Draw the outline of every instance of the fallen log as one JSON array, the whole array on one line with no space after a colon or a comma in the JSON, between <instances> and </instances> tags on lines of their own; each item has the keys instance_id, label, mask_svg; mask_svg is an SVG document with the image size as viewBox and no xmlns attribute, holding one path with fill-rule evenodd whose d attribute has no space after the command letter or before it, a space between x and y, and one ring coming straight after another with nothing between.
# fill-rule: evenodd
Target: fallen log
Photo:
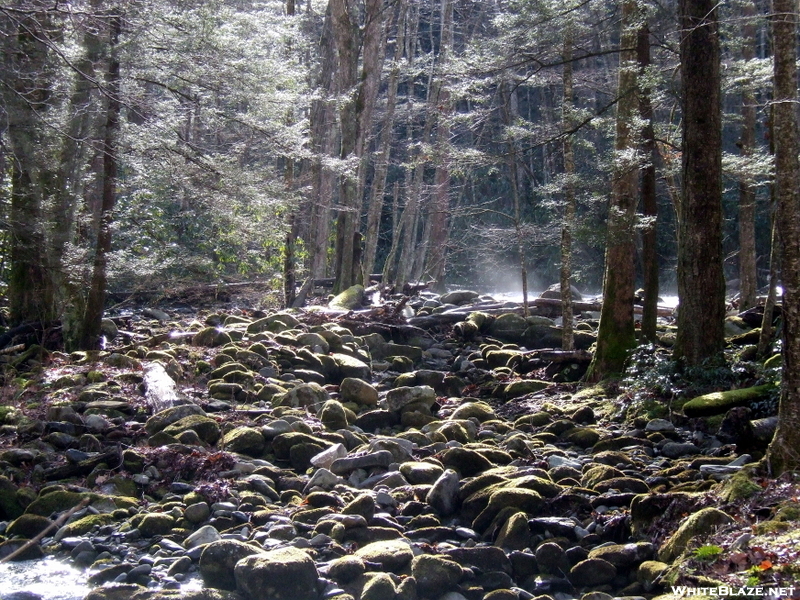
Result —
<instances>
[{"instance_id":1,"label":"fallen log","mask_svg":"<svg viewBox=\"0 0 800 600\"><path fill-rule=\"evenodd\" d=\"M552 363L575 362L584 363L592 362L592 353L586 350L571 350L549 349L540 349L523 352L523 356L536 360L536 359Z\"/></svg>"}]
</instances>

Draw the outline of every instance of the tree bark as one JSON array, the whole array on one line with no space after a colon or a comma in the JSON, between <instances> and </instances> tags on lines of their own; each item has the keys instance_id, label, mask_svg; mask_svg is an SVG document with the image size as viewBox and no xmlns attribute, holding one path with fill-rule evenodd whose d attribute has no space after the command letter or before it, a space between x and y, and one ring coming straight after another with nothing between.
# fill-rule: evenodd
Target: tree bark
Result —
<instances>
[{"instance_id":1,"label":"tree bark","mask_svg":"<svg viewBox=\"0 0 800 600\"><path fill-rule=\"evenodd\" d=\"M107 288L107 269L108 255L111 251L113 214L117 196L118 162L118 142L121 103L120 94L120 63L118 55L118 48L122 25L122 17L118 14L113 14L108 17L109 37L109 60L106 84L108 101L103 148L103 173L101 214L93 265L93 269L80 343L81 347L87 349L96 348L99 340Z\"/></svg>"},{"instance_id":2,"label":"tree bark","mask_svg":"<svg viewBox=\"0 0 800 600\"><path fill-rule=\"evenodd\" d=\"M49 66L46 25L48 18L46 10L20 13L18 21L3 24L2 43L5 74L16 74L13 78L3 82L2 90L7 128L5 133L10 148L11 186L11 199L9 216L11 235L8 281L9 321L13 325L29 322L48 323L59 317L51 262L47 250L48 246L45 228L44 202L55 179L46 154L50 143L43 130L42 120L51 108L52 72Z\"/></svg>"},{"instance_id":3,"label":"tree bark","mask_svg":"<svg viewBox=\"0 0 800 600\"><path fill-rule=\"evenodd\" d=\"M682 162L683 186L679 209L678 255L677 274L679 303L677 324L678 328L674 356L694 366L719 356L724 346L725 288L723 271L722 232L720 47L718 34L717 3L713 0L680 0L679 7L681 34L680 54L683 89L682 101L683 115Z\"/></svg>"},{"instance_id":4,"label":"tree bark","mask_svg":"<svg viewBox=\"0 0 800 600\"><path fill-rule=\"evenodd\" d=\"M765 359L772 340L773 332L773 314L777 298L777 288L779 284L779 271L778 267L780 251L779 244L779 234L775 214L771 215L771 240L769 265L768 288L767 294L764 305L764 311L759 338L757 346L757 355Z\"/></svg>"},{"instance_id":5,"label":"tree bark","mask_svg":"<svg viewBox=\"0 0 800 600\"><path fill-rule=\"evenodd\" d=\"M574 316L571 286L572 260L572 233L575 224L576 208L576 198L574 181L575 173L575 160L571 134L566 134L563 139L562 146L565 178L564 197L564 213L561 228L560 251L560 289L562 308L562 350L574 350L574 337L573 324ZM562 114L562 125L565 131L570 131L573 127L574 84L572 58L573 49L572 26L570 22L567 26L562 56L564 65L562 73L563 89Z\"/></svg>"},{"instance_id":6,"label":"tree bark","mask_svg":"<svg viewBox=\"0 0 800 600\"><path fill-rule=\"evenodd\" d=\"M336 55L333 38L331 19L331 6L329 2L327 9L318 46L322 57L316 84L321 96L311 102L310 120L311 136L311 145L314 155L311 161L311 195L301 212L308 215L305 237L309 251L309 262L310 278L321 278L326 276L327 272L331 224L331 208L333 201L335 182L335 174L328 164L335 151L338 130L335 121L334 76L336 69Z\"/></svg>"},{"instance_id":7,"label":"tree bark","mask_svg":"<svg viewBox=\"0 0 800 600\"><path fill-rule=\"evenodd\" d=\"M755 239L756 191L751 176L747 174L739 180L739 270L740 288L738 309L742 312L756 305L757 281L757 269ZM751 87L752 83L748 81L742 94L742 126L740 142L740 154L746 158L752 156L755 149L756 121L756 97ZM745 62L752 61L755 57L755 44L756 28L753 22L756 12L753 2L746 2L742 11L744 22L742 29L743 44L742 51L742 58Z\"/></svg>"},{"instance_id":8,"label":"tree bark","mask_svg":"<svg viewBox=\"0 0 800 600\"><path fill-rule=\"evenodd\" d=\"M780 235L783 294L783 372L777 431L767 451L766 461L773 475L800 468L800 172L797 113L798 91L796 58L797 46L797 0L773 0L772 24L774 51L773 94L775 161L775 194L777 202L777 219Z\"/></svg>"},{"instance_id":9,"label":"tree bark","mask_svg":"<svg viewBox=\"0 0 800 600\"><path fill-rule=\"evenodd\" d=\"M450 167L449 163L450 127L447 119L452 111L452 103L446 81L450 55L453 43L453 0L441 0L441 35L436 87L438 92L436 100L437 111L436 168L434 176L434 186L430 218L430 228L424 273L427 281L432 281L434 290L441 292L445 291L444 282L445 263L447 254L448 228L450 209Z\"/></svg>"},{"instance_id":10,"label":"tree bark","mask_svg":"<svg viewBox=\"0 0 800 600\"><path fill-rule=\"evenodd\" d=\"M635 212L637 203L638 165L635 123L638 111L637 88L637 74L638 68L636 54L638 5L636 0L624 0L622 7L622 32L620 40L620 59L614 166L609 214L603 293L603 302L595 354L586 375L587 381L597 381L623 371L629 352L636 344L634 319L635 255Z\"/></svg>"},{"instance_id":11,"label":"tree bark","mask_svg":"<svg viewBox=\"0 0 800 600\"><path fill-rule=\"evenodd\" d=\"M375 267L381 220L383 209L394 124L394 117L396 106L400 67L400 62L403 56L405 31L408 8L407 0L400 0L398 9L397 32L395 39L395 52L389 76L387 94L387 106L376 161L367 216L367 223L364 238L363 281L367 282L370 275Z\"/></svg>"},{"instance_id":12,"label":"tree bark","mask_svg":"<svg viewBox=\"0 0 800 600\"><path fill-rule=\"evenodd\" d=\"M656 334L659 286L659 268L657 250L657 221L656 168L655 164L657 152L654 128L654 113L650 97L650 85L641 82L647 81L647 71L651 65L649 28L645 25L639 30L637 54L640 74L639 97L640 115L643 121L641 150L644 163L641 169L640 189L642 210L645 222L642 228L642 259L644 299L641 326L642 339L652 343L656 341Z\"/></svg>"},{"instance_id":13,"label":"tree bark","mask_svg":"<svg viewBox=\"0 0 800 600\"><path fill-rule=\"evenodd\" d=\"M361 277L361 268L354 259L358 250L355 243L363 193L365 146L379 87L383 54L380 50L382 45L383 25L383 0L365 0L363 35L360 30L356 7L349 0L330 0L333 29L338 58L337 81L343 97L340 101L339 115L341 136L340 147L340 158L345 164L345 173L340 176L339 197L339 212L336 223L336 282L333 293L341 292L356 283ZM359 78L359 57L363 53L361 73Z\"/></svg>"}]
</instances>

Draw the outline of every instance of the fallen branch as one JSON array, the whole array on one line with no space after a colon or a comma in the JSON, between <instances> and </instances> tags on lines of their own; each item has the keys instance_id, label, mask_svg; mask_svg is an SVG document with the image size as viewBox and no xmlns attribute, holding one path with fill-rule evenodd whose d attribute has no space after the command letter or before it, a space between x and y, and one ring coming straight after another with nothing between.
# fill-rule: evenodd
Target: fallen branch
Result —
<instances>
[{"instance_id":1,"label":"fallen branch","mask_svg":"<svg viewBox=\"0 0 800 600\"><path fill-rule=\"evenodd\" d=\"M81 502L59 517L41 532L4 558L0 559L0 564L11 561L17 556L22 554L41 540L51 531L56 528L60 528L74 513L88 505L90 501L90 497L86 496Z\"/></svg>"}]
</instances>

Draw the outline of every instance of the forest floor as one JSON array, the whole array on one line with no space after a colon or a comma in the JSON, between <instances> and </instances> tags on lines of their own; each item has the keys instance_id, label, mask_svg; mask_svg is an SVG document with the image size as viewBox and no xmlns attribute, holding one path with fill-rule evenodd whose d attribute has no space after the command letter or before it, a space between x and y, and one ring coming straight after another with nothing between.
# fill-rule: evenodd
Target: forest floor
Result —
<instances>
[{"instance_id":1,"label":"forest floor","mask_svg":"<svg viewBox=\"0 0 800 600\"><path fill-rule=\"evenodd\" d=\"M160 298L157 305L119 304L103 325L108 341L103 351L66 353L14 341L4 359L0 407L0 559L23 547L22 560L54 556L85 571L92 600L120 598L342 600L404 599L489 600L692 596L800 598L800 481L793 475L771 478L757 469L776 404L774 361L754 361L752 341L757 332L744 317L732 318L727 362L704 370L680 371L668 356L674 329L667 318L660 326L660 343L638 349L624 378L588 388L575 381L586 366L586 350L563 356L550 351L558 325L544 313L525 318L514 303L499 304L475 294L424 297L357 310L312 308L282 312L273 310L262 289L243 287L234 291L196 288ZM698 415L683 406L703 393L756 387L757 393L730 406ZM588 348L597 325L595 313L580 317L581 344Z\"/></svg>"}]
</instances>

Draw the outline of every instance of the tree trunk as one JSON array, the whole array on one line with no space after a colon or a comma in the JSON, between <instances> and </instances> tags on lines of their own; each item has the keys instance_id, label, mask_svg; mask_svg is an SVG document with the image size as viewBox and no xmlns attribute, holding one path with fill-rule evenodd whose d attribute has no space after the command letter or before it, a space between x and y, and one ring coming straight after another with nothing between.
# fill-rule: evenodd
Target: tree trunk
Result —
<instances>
[{"instance_id":1,"label":"tree trunk","mask_svg":"<svg viewBox=\"0 0 800 600\"><path fill-rule=\"evenodd\" d=\"M622 32L620 40L620 59L614 166L609 214L602 307L595 354L586 376L587 381L597 381L623 371L629 352L636 344L634 320L635 254L635 214L637 202L638 170L639 165L635 150L635 123L638 111L637 92L637 62L636 55L638 20L638 5L636 0L624 0L622 7Z\"/></svg>"},{"instance_id":2,"label":"tree trunk","mask_svg":"<svg viewBox=\"0 0 800 600\"><path fill-rule=\"evenodd\" d=\"M777 221L780 232L781 266L783 289L783 373L777 430L767 452L766 461L773 476L800 468L800 172L797 113L798 100L796 55L797 49L797 0L773 0L772 24L774 49L774 72L773 99L775 162L775 194L777 202Z\"/></svg>"},{"instance_id":3,"label":"tree trunk","mask_svg":"<svg viewBox=\"0 0 800 600\"><path fill-rule=\"evenodd\" d=\"M9 226L11 234L8 286L9 316L12 325L35 321L45 323L55 320L59 315L55 294L52 267L47 250L48 246L44 220L44 201L53 182L53 174L48 167L46 153L49 143L42 128L42 119L47 117L52 89L51 71L48 67L47 33L42 30L47 16L31 10L30 14L21 13L17 22L4 24L1 38L5 72L18 74L2 88L6 133L10 151L11 183L11 200L9 214Z\"/></svg>"},{"instance_id":4,"label":"tree trunk","mask_svg":"<svg viewBox=\"0 0 800 600\"><path fill-rule=\"evenodd\" d=\"M331 224L331 208L333 201L335 182L335 174L328 164L328 159L334 155L338 131L335 123L334 75L336 68L336 56L333 38L329 3L320 36L319 47L322 58L316 83L322 97L312 100L310 114L311 146L314 154L311 163L311 194L300 213L308 215L308 222L304 224L309 256L309 277L314 278L322 278L327 275L327 271Z\"/></svg>"},{"instance_id":5,"label":"tree trunk","mask_svg":"<svg viewBox=\"0 0 800 600\"><path fill-rule=\"evenodd\" d=\"M450 168L449 161L450 127L447 120L452 110L452 104L449 91L446 87L447 72L449 68L449 59L453 43L453 0L441 0L441 36L436 87L438 92L436 102L438 117L436 148L436 168L434 176L434 187L432 201L432 213L429 217L430 221L430 229L427 254L424 271L426 280L433 282L433 290L444 292L444 276L448 237L448 223L450 211Z\"/></svg>"},{"instance_id":6,"label":"tree trunk","mask_svg":"<svg viewBox=\"0 0 800 600\"><path fill-rule=\"evenodd\" d=\"M768 286L768 291L765 301L760 334L757 346L757 355L766 359L768 350L771 344L773 333L773 314L776 303L777 289L779 282L779 271L778 267L780 250L780 238L775 215L773 211L771 218L771 237L769 267Z\"/></svg>"},{"instance_id":7,"label":"tree trunk","mask_svg":"<svg viewBox=\"0 0 800 600\"><path fill-rule=\"evenodd\" d=\"M756 305L757 269L755 240L756 190L751 176L747 174L739 180L739 277L740 281L739 310L744 311ZM752 156L755 149L756 121L757 104L751 81L747 81L742 96L742 126L740 142L740 154L746 158ZM753 2L746 2L742 11L744 22L742 29L742 58L746 63L755 59L755 44L756 28L754 22L756 11Z\"/></svg>"},{"instance_id":8,"label":"tree trunk","mask_svg":"<svg viewBox=\"0 0 800 600\"><path fill-rule=\"evenodd\" d=\"M61 264L66 246L73 238L75 227L75 214L80 202L80 196L84 182L84 174L88 136L94 126L100 128L97 111L94 107L93 97L96 87L95 64L100 60L103 49L101 40L94 23L87 22L83 38L84 52L83 57L76 64L76 78L68 109L69 118L63 138L55 189L56 194L52 209L52 264ZM91 5L93 13L98 14L102 7L103 0L92 0ZM82 288L68 293L68 297L85 292ZM65 272L70 269L71 265L64 265Z\"/></svg>"},{"instance_id":9,"label":"tree trunk","mask_svg":"<svg viewBox=\"0 0 800 600\"><path fill-rule=\"evenodd\" d=\"M93 269L80 343L81 347L87 349L96 348L99 340L107 286L107 255L111 252L113 212L116 203L118 168L118 147L119 121L121 105L120 94L120 64L118 54L118 47L121 31L122 17L117 14L108 16L109 36L109 62L106 80L106 92L108 101L103 149L103 173L101 214L93 265Z\"/></svg>"},{"instance_id":10,"label":"tree trunk","mask_svg":"<svg viewBox=\"0 0 800 600\"><path fill-rule=\"evenodd\" d=\"M346 0L330 0L333 29L338 58L337 84L342 94L339 113L341 137L340 157L346 164L346 172L340 176L339 200L340 204L336 225L336 280L333 293L341 292L356 283L361 277L361 267L354 259L359 250L355 244L363 191L365 146L379 86L383 54L380 50L382 46L383 24L383 0L366 0L365 7L363 35L360 30L355 7ZM359 78L359 57L364 46L361 73Z\"/></svg>"},{"instance_id":11,"label":"tree trunk","mask_svg":"<svg viewBox=\"0 0 800 600\"><path fill-rule=\"evenodd\" d=\"M574 350L574 334L573 327L574 315L571 288L572 254L572 233L575 224L576 208L576 198L574 182L575 172L575 161L571 133L564 136L562 144L565 180L564 195L564 212L561 229L560 250L560 289L562 309L562 350ZM565 131L571 131L574 125L573 111L574 107L574 93L572 51L572 22L567 27L562 55L564 64L562 73L563 89L562 114L562 126Z\"/></svg>"},{"instance_id":12,"label":"tree trunk","mask_svg":"<svg viewBox=\"0 0 800 600\"><path fill-rule=\"evenodd\" d=\"M641 77L639 91L640 113L643 123L641 150L644 162L641 171L641 204L645 222L642 228L642 259L644 298L641 326L642 338L652 343L656 341L656 333L659 287L659 268L657 250L657 215L656 172L655 164L657 151L653 124L654 116L650 95L650 85L641 82L647 81L647 70L651 65L650 50L649 28L645 25L639 30L637 54Z\"/></svg>"},{"instance_id":13,"label":"tree trunk","mask_svg":"<svg viewBox=\"0 0 800 600\"><path fill-rule=\"evenodd\" d=\"M403 56L406 21L408 9L407 0L400 0L398 11L397 34L395 40L395 53L389 77L387 95L387 106L376 161L367 216L367 223L364 238L364 253L362 278L366 283L375 266L381 219L383 209L394 124L394 117L396 106L400 67L400 62Z\"/></svg>"},{"instance_id":14,"label":"tree trunk","mask_svg":"<svg viewBox=\"0 0 800 600\"><path fill-rule=\"evenodd\" d=\"M724 345L725 289L722 248L720 52L716 11L717 3L713 0L680 0L679 7L681 34L680 54L683 89L682 105L683 113L682 164L683 186L679 210L678 254L677 275L679 300L675 357L695 366L720 355Z\"/></svg>"}]
</instances>

